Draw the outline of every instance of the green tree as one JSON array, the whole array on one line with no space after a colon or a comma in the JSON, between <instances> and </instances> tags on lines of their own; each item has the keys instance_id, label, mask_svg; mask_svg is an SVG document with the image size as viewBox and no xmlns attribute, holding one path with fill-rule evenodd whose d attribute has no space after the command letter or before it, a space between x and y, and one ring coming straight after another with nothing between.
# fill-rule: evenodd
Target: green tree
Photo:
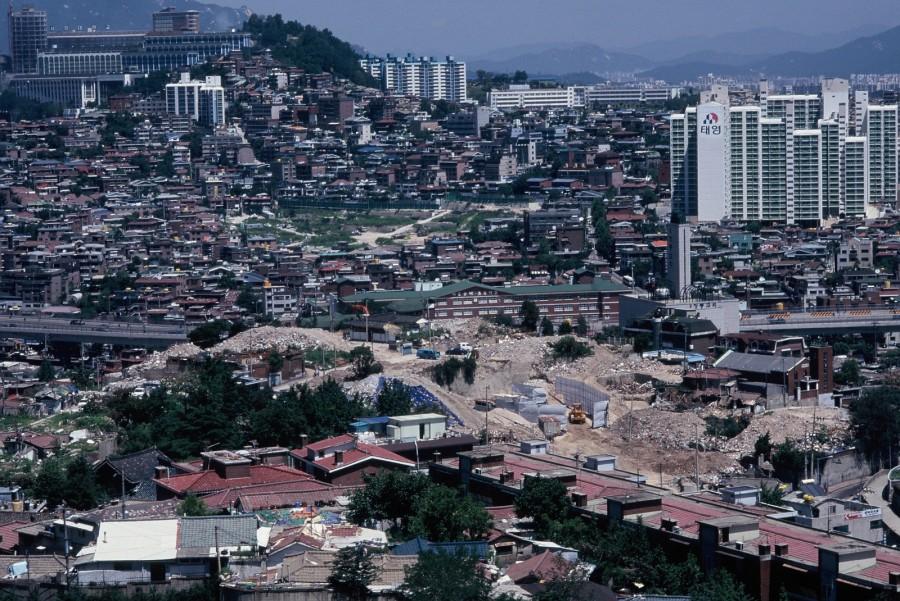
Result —
<instances>
[{"instance_id":1,"label":"green tree","mask_svg":"<svg viewBox=\"0 0 900 601\"><path fill-rule=\"evenodd\" d=\"M37 372L37 377L40 381L45 382L53 380L55 376L55 370L50 360L45 358L42 361Z\"/></svg>"},{"instance_id":2,"label":"green tree","mask_svg":"<svg viewBox=\"0 0 900 601\"><path fill-rule=\"evenodd\" d=\"M100 498L100 494L95 473L90 464L84 457L80 455L69 462L66 468L65 502L71 507L78 510L92 509L98 505Z\"/></svg>"},{"instance_id":3,"label":"green tree","mask_svg":"<svg viewBox=\"0 0 900 601\"><path fill-rule=\"evenodd\" d=\"M400 591L405 601L488 601L490 597L491 584L478 574L477 558L466 555L452 555L428 551L419 555L417 563L408 570Z\"/></svg>"},{"instance_id":4,"label":"green tree","mask_svg":"<svg viewBox=\"0 0 900 601\"><path fill-rule=\"evenodd\" d=\"M415 504L415 514L411 521L411 528L414 533L431 541L442 542L479 539L487 533L491 524L491 517L484 508L469 497L458 494L455 490L442 486L432 486L420 495Z\"/></svg>"},{"instance_id":5,"label":"green tree","mask_svg":"<svg viewBox=\"0 0 900 601\"><path fill-rule=\"evenodd\" d=\"M416 511L415 507L418 500L425 492L435 485L424 474L395 471L386 471L366 478L364 487L355 490L351 496L347 516L353 523L363 525L385 520L391 520L405 536L409 521Z\"/></svg>"},{"instance_id":6,"label":"green tree","mask_svg":"<svg viewBox=\"0 0 900 601\"><path fill-rule=\"evenodd\" d=\"M575 330L576 335L580 337L587 337L589 330L588 324L584 315L579 315L576 323Z\"/></svg>"},{"instance_id":7,"label":"green tree","mask_svg":"<svg viewBox=\"0 0 900 601\"><path fill-rule=\"evenodd\" d=\"M63 465L61 460L57 458L48 458L42 465L36 476L32 492L33 496L39 499L45 499L47 504L48 508L54 509L60 505L64 499L64 495L66 491L67 481Z\"/></svg>"},{"instance_id":8,"label":"green tree","mask_svg":"<svg viewBox=\"0 0 900 601\"><path fill-rule=\"evenodd\" d=\"M281 354L274 350L269 353L267 360L268 365L271 373L280 373L284 366L284 358Z\"/></svg>"},{"instance_id":9,"label":"green tree","mask_svg":"<svg viewBox=\"0 0 900 601\"><path fill-rule=\"evenodd\" d=\"M756 458L762 457L766 460L771 460L773 448L770 434L768 431L763 436L758 437L754 445L754 454Z\"/></svg>"},{"instance_id":10,"label":"green tree","mask_svg":"<svg viewBox=\"0 0 900 601\"><path fill-rule=\"evenodd\" d=\"M522 328L526 331L532 332L536 330L540 316L540 311L536 303L530 300L526 300L522 304L519 311L519 315L521 319Z\"/></svg>"},{"instance_id":11,"label":"green tree","mask_svg":"<svg viewBox=\"0 0 900 601\"><path fill-rule=\"evenodd\" d=\"M375 362L374 355L371 349L365 345L360 345L352 348L349 354L353 370L353 374L356 379L361 379L366 377L371 374L380 372L380 365Z\"/></svg>"},{"instance_id":12,"label":"green tree","mask_svg":"<svg viewBox=\"0 0 900 601\"><path fill-rule=\"evenodd\" d=\"M860 369L859 363L854 359L848 359L841 364L841 368L834 374L834 380L836 384L847 386L857 386L861 384L863 380Z\"/></svg>"},{"instance_id":13,"label":"green tree","mask_svg":"<svg viewBox=\"0 0 900 601\"><path fill-rule=\"evenodd\" d=\"M342 597L351 601L361 601L369 597L369 586L377 577L379 572L372 559L373 550L366 548L362 543L354 546L341 549L337 552L328 581L330 586Z\"/></svg>"},{"instance_id":14,"label":"green tree","mask_svg":"<svg viewBox=\"0 0 900 601\"><path fill-rule=\"evenodd\" d=\"M771 505L780 506L784 498L784 490L778 485L770 486L763 484L760 490L760 502Z\"/></svg>"},{"instance_id":15,"label":"green tree","mask_svg":"<svg viewBox=\"0 0 900 601\"><path fill-rule=\"evenodd\" d=\"M189 332L188 337L192 343L201 348L206 349L216 345L229 333L231 327L227 321L223 320L214 320L201 324Z\"/></svg>"},{"instance_id":16,"label":"green tree","mask_svg":"<svg viewBox=\"0 0 900 601\"><path fill-rule=\"evenodd\" d=\"M570 335L561 338L554 343L550 345L552 354L555 359L563 359L571 361L588 356L593 355L593 351L588 344Z\"/></svg>"},{"instance_id":17,"label":"green tree","mask_svg":"<svg viewBox=\"0 0 900 601\"><path fill-rule=\"evenodd\" d=\"M194 494L188 494L182 502L178 505L177 514L183 516L205 516L210 514L205 502Z\"/></svg>"},{"instance_id":18,"label":"green tree","mask_svg":"<svg viewBox=\"0 0 900 601\"><path fill-rule=\"evenodd\" d=\"M251 314L255 314L258 313L260 308L259 303L259 299L257 293L248 287L244 287L238 296L235 302L235 305Z\"/></svg>"},{"instance_id":19,"label":"green tree","mask_svg":"<svg viewBox=\"0 0 900 601\"><path fill-rule=\"evenodd\" d=\"M389 380L382 388L375 401L375 410L378 415L390 416L405 415L409 414L413 412L412 401L409 387L400 380Z\"/></svg>"},{"instance_id":20,"label":"green tree","mask_svg":"<svg viewBox=\"0 0 900 601\"><path fill-rule=\"evenodd\" d=\"M557 330L557 334L562 336L563 335L569 335L573 333L573 328L570 321L564 320L559 326Z\"/></svg>"},{"instance_id":21,"label":"green tree","mask_svg":"<svg viewBox=\"0 0 900 601\"><path fill-rule=\"evenodd\" d=\"M797 483L803 472L805 460L804 454L793 440L788 439L776 446L772 458L772 462L777 476L780 480Z\"/></svg>"},{"instance_id":22,"label":"green tree","mask_svg":"<svg viewBox=\"0 0 900 601\"><path fill-rule=\"evenodd\" d=\"M745 590L742 584L736 581L726 570L720 569L714 572L711 576L705 579L691 591L691 601L753 601L753 598Z\"/></svg>"},{"instance_id":23,"label":"green tree","mask_svg":"<svg viewBox=\"0 0 900 601\"><path fill-rule=\"evenodd\" d=\"M554 333L554 327L552 321L546 316L544 316L541 321L540 326L541 336L552 336Z\"/></svg>"},{"instance_id":24,"label":"green tree","mask_svg":"<svg viewBox=\"0 0 900 601\"><path fill-rule=\"evenodd\" d=\"M884 459L890 448L896 448L900 437L900 388L892 386L881 386L876 388L866 389L860 397L851 404L849 409L851 430L858 445L872 461Z\"/></svg>"},{"instance_id":25,"label":"green tree","mask_svg":"<svg viewBox=\"0 0 900 601\"><path fill-rule=\"evenodd\" d=\"M565 484L554 478L528 477L524 482L521 493L516 497L515 504L516 515L521 518L531 518L538 530L546 533L552 522L558 522L562 520L568 515L571 506Z\"/></svg>"}]
</instances>

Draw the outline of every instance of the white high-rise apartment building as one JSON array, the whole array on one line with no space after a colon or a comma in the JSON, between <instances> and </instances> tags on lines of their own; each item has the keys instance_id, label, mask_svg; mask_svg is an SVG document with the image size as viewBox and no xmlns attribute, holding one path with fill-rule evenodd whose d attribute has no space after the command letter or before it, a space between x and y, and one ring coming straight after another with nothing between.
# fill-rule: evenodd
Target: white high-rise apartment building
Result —
<instances>
[{"instance_id":1,"label":"white high-rise apartment building","mask_svg":"<svg viewBox=\"0 0 900 601\"><path fill-rule=\"evenodd\" d=\"M897 152L898 136L898 105L869 105L866 115L866 137L868 141L869 163L869 183L870 199L874 201L896 201L898 178L898 156Z\"/></svg>"},{"instance_id":2,"label":"white high-rise apartment building","mask_svg":"<svg viewBox=\"0 0 900 601\"><path fill-rule=\"evenodd\" d=\"M867 138L860 136L847 137L845 148L845 212L849 215L865 215L866 207L869 197L868 162L868 151Z\"/></svg>"},{"instance_id":3,"label":"white high-rise apartment building","mask_svg":"<svg viewBox=\"0 0 900 601\"><path fill-rule=\"evenodd\" d=\"M466 63L449 57L442 61L436 61L429 57L415 57L411 55L400 58L389 55L385 58L375 57L367 57L360 59L360 64L364 71L378 81L383 90L397 94L424 97L433 100L444 100L452 102L467 102L467 72Z\"/></svg>"},{"instance_id":4,"label":"white high-rise apartment building","mask_svg":"<svg viewBox=\"0 0 900 601\"><path fill-rule=\"evenodd\" d=\"M223 125L225 121L225 102L224 89L221 84L221 76L207 76L204 81L191 80L189 73L182 73L179 82L166 84L166 109L169 114L190 116L194 120L206 125L213 126Z\"/></svg>"},{"instance_id":5,"label":"white high-rise apartment building","mask_svg":"<svg viewBox=\"0 0 900 601\"><path fill-rule=\"evenodd\" d=\"M882 178L881 188L896 190L897 166L897 107L868 107L867 129L869 137L849 136L851 122L849 89L844 80L824 80L821 95L772 95L764 81L761 85L761 104L729 106L720 102L708 102L671 116L670 143L673 211L695 221L718 221L725 218L737 220L811 224L842 215L863 216L871 199L877 198L869 182L875 176ZM715 94L700 97L725 99L727 92L720 90ZM871 136L880 135L877 149L873 151ZM871 163L877 159L882 166L873 169Z\"/></svg>"}]
</instances>

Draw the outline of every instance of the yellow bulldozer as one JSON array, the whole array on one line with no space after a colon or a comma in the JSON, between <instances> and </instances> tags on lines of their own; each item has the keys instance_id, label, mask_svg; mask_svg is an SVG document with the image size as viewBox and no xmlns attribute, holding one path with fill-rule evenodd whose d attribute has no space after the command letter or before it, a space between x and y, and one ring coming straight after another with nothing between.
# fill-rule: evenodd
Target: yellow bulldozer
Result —
<instances>
[{"instance_id":1,"label":"yellow bulldozer","mask_svg":"<svg viewBox=\"0 0 900 601\"><path fill-rule=\"evenodd\" d=\"M574 424L585 424L587 417L582 405L580 404L575 404L569 409L568 419L569 423Z\"/></svg>"}]
</instances>

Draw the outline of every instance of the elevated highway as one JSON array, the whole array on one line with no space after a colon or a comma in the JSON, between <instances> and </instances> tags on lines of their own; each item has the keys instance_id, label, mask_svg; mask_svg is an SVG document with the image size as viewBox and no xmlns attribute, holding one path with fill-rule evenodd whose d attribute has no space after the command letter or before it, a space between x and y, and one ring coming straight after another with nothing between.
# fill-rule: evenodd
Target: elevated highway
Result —
<instances>
[{"instance_id":1,"label":"elevated highway","mask_svg":"<svg viewBox=\"0 0 900 601\"><path fill-rule=\"evenodd\" d=\"M874 334L878 332L900 330L900 308L881 305L847 308L817 308L802 310L780 310L743 312L740 321L740 332L778 332L809 335L824 334L843 334L847 333Z\"/></svg>"},{"instance_id":2,"label":"elevated highway","mask_svg":"<svg viewBox=\"0 0 900 601\"><path fill-rule=\"evenodd\" d=\"M52 318L33 315L0 315L0 338L16 338L52 342L113 344L127 346L151 348L165 348L187 340L187 328L179 325L162 325L117 321Z\"/></svg>"}]
</instances>

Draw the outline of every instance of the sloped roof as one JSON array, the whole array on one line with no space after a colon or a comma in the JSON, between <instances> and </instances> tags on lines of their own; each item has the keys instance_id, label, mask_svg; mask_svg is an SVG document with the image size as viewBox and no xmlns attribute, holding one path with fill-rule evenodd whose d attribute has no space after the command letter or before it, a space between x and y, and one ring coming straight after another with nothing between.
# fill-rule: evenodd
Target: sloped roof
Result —
<instances>
[{"instance_id":1,"label":"sloped roof","mask_svg":"<svg viewBox=\"0 0 900 601\"><path fill-rule=\"evenodd\" d=\"M175 559L177 555L178 529L179 521L175 519L141 520L104 522L100 524L94 555L94 562L117 561L151 561Z\"/></svg>"},{"instance_id":2,"label":"sloped roof","mask_svg":"<svg viewBox=\"0 0 900 601\"><path fill-rule=\"evenodd\" d=\"M95 469L105 464L110 466L117 473L124 473L126 480L133 484L151 480L155 477L155 468L160 465L171 465L171 459L161 451L155 448L150 448L144 450L116 457L109 457L96 464Z\"/></svg>"},{"instance_id":3,"label":"sloped roof","mask_svg":"<svg viewBox=\"0 0 900 601\"><path fill-rule=\"evenodd\" d=\"M232 516L209 516L187 517L182 518L178 538L179 556L198 554L202 556L209 554L210 549L226 547L257 546L258 519L252 515L236 515Z\"/></svg>"},{"instance_id":4,"label":"sloped roof","mask_svg":"<svg viewBox=\"0 0 900 601\"><path fill-rule=\"evenodd\" d=\"M507 575L514 582L519 583L531 580L546 581L559 579L566 576L573 566L572 564L551 551L547 550L526 560L510 566L507 571Z\"/></svg>"},{"instance_id":5,"label":"sloped roof","mask_svg":"<svg viewBox=\"0 0 900 601\"><path fill-rule=\"evenodd\" d=\"M769 374L774 372L787 373L804 361L803 357L798 357L744 353L733 351L728 351L714 363L714 367L729 369L736 371L763 374Z\"/></svg>"},{"instance_id":6,"label":"sloped roof","mask_svg":"<svg viewBox=\"0 0 900 601\"><path fill-rule=\"evenodd\" d=\"M252 485L268 484L286 482L297 482L310 479L309 475L289 467L283 466L255 465L249 467L249 477L222 478L214 469L195 473L179 475L155 480L158 485L179 494L200 494L216 492L229 488Z\"/></svg>"}]
</instances>

